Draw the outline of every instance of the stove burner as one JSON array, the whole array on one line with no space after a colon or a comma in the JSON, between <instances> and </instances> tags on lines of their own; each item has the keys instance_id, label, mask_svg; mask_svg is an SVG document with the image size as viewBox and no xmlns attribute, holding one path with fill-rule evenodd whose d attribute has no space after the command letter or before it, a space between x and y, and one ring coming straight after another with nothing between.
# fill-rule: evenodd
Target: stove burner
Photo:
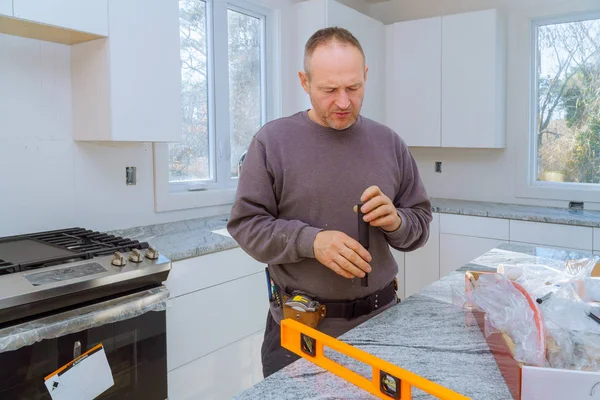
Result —
<instances>
[{"instance_id":1,"label":"stove burner","mask_svg":"<svg viewBox=\"0 0 600 400\"><path fill-rule=\"evenodd\" d=\"M81 228L72 228L68 229L51 231L8 237L0 239L0 275L29 270L76 261L91 259L95 257L110 255L116 252L129 252L135 249L141 250L149 247L148 243L124 238Z\"/></svg>"}]
</instances>

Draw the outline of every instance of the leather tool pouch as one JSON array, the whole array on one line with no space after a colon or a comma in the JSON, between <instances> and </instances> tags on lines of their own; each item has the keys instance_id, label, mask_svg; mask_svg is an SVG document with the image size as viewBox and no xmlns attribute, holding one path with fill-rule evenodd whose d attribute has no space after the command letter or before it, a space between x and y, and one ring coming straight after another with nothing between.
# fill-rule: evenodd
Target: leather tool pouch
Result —
<instances>
[{"instance_id":1,"label":"leather tool pouch","mask_svg":"<svg viewBox=\"0 0 600 400\"><path fill-rule=\"evenodd\" d=\"M284 319L290 318L306 325L314 329L318 326L318 325L326 315L326 306L322 304L318 306L315 311L300 311L293 308L289 305L285 303L287 303L290 296L284 295L283 300L283 309Z\"/></svg>"}]
</instances>

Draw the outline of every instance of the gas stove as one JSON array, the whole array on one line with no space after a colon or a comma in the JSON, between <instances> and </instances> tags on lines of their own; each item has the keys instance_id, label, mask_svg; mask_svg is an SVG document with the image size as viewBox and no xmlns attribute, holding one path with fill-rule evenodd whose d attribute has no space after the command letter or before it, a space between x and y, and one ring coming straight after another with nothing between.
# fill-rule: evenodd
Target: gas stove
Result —
<instances>
[{"instance_id":1,"label":"gas stove","mask_svg":"<svg viewBox=\"0 0 600 400\"><path fill-rule=\"evenodd\" d=\"M54 312L160 285L167 279L172 262L147 243L80 228L71 228L0 238L0 325Z\"/></svg>"}]
</instances>

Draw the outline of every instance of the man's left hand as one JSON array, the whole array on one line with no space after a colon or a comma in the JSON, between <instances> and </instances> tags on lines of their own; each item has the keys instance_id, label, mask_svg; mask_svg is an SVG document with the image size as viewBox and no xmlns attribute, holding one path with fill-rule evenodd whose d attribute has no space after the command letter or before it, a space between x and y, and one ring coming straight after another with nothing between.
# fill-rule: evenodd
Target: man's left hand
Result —
<instances>
[{"instance_id":1,"label":"man's left hand","mask_svg":"<svg viewBox=\"0 0 600 400\"><path fill-rule=\"evenodd\" d=\"M378 186L372 186L365 190L361 197L361 201L365 204L360 208L364 215L364 221L369 223L371 226L380 227L384 230L389 232L397 230L401 226L402 221L391 199L382 192ZM357 207L355 206L353 211L357 212Z\"/></svg>"}]
</instances>

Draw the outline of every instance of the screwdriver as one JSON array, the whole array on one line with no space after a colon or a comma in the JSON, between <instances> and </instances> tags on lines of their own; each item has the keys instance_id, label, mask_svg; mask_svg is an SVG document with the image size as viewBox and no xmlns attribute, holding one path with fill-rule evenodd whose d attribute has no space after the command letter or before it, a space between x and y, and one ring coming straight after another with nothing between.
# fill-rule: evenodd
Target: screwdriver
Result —
<instances>
[{"instance_id":1,"label":"screwdriver","mask_svg":"<svg viewBox=\"0 0 600 400\"><path fill-rule=\"evenodd\" d=\"M367 251L369 248L369 223L363 220L364 215L360 208L365 204L362 203L357 205L358 223L359 238L359 242ZM361 287L368 287L368 273L365 273L365 277L361 281Z\"/></svg>"}]
</instances>

